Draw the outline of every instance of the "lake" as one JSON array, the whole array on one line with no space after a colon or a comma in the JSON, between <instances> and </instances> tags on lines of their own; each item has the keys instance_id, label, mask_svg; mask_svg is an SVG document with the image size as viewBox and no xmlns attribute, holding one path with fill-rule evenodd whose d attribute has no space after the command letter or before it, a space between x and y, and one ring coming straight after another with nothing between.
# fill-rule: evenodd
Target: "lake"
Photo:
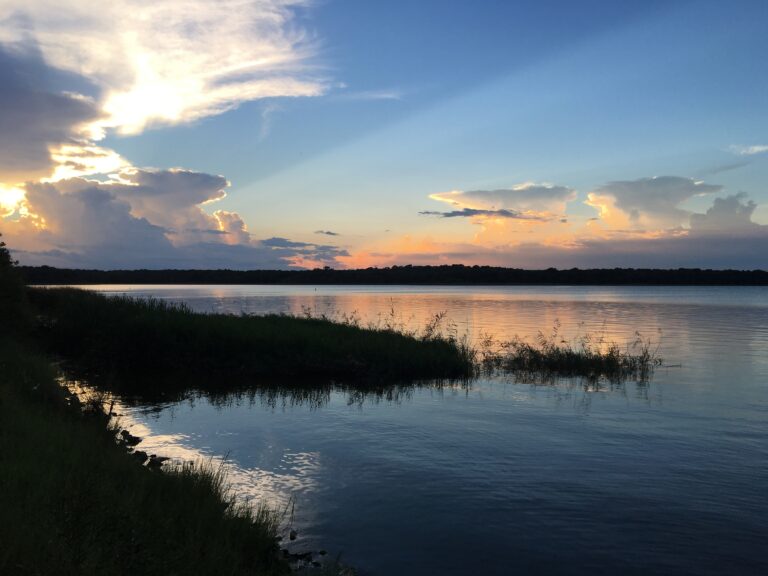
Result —
<instances>
[{"instance_id":1,"label":"lake","mask_svg":"<svg viewBox=\"0 0 768 576\"><path fill-rule=\"evenodd\" d=\"M466 385L394 386L373 394L322 386L315 394L301 395L258 390L213 401L201 395L157 405L121 406L124 422L145 439L141 449L182 459L228 459L232 484L241 496L266 500L275 506L289 506L299 538L289 546L294 551L324 549L368 575L471 574L768 574L768 287L512 287L88 286L101 292L170 299L204 312L355 315L372 324L394 319L403 326L422 326L431 315L444 310L458 334L532 337L560 323L560 332L567 340L589 332L623 343L636 341L636 332L658 344L667 366L657 369L650 383L595 384L574 379L517 382L513 377L481 378Z\"/></svg>"}]
</instances>

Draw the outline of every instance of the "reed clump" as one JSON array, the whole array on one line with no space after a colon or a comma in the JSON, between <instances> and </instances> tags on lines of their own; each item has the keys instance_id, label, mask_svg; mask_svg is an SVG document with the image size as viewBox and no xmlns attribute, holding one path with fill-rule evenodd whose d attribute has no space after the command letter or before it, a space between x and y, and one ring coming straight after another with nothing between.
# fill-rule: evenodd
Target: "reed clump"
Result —
<instances>
[{"instance_id":1,"label":"reed clump","mask_svg":"<svg viewBox=\"0 0 768 576\"><path fill-rule=\"evenodd\" d=\"M635 332L634 339L622 345L608 339L604 335L586 334L568 340L560 335L561 324L557 320L549 335L539 331L533 342L517 337L511 340L497 343L492 337L486 335L480 342L480 363L487 370L498 370L526 377L533 375L541 377L582 377L590 380L605 379L616 382L634 378L639 381L647 381L655 368L663 364L663 360L658 354L659 344L643 337L639 332Z\"/></svg>"}]
</instances>

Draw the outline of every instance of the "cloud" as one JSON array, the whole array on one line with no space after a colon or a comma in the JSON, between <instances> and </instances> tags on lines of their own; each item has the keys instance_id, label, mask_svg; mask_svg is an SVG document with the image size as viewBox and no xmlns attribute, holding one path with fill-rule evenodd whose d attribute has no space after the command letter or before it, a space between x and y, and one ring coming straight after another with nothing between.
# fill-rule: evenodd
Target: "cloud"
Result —
<instances>
[{"instance_id":1,"label":"cloud","mask_svg":"<svg viewBox=\"0 0 768 576\"><path fill-rule=\"evenodd\" d=\"M147 125L183 123L224 112L246 101L279 96L314 96L325 92L325 84L310 67L317 50L311 35L295 23L295 11L307 3L302 0L154 0L150 1L112 0L95 5L89 0L0 0L0 43L13 46L33 45L38 47L48 65L86 77L99 87L102 116L99 126L129 134L141 132Z\"/></svg>"},{"instance_id":2,"label":"cloud","mask_svg":"<svg viewBox=\"0 0 768 576\"><path fill-rule=\"evenodd\" d=\"M739 169L750 165L750 161L744 161L740 162L736 162L718 165L700 172L701 175L715 175L721 173Z\"/></svg>"},{"instance_id":3,"label":"cloud","mask_svg":"<svg viewBox=\"0 0 768 576\"><path fill-rule=\"evenodd\" d=\"M279 253L286 253L286 260L294 266L306 268L313 268L323 266L334 266L340 264L340 259L349 256L348 252L335 246L293 241L285 238L277 237L273 237L262 241L263 245L271 248Z\"/></svg>"},{"instance_id":4,"label":"cloud","mask_svg":"<svg viewBox=\"0 0 768 576\"><path fill-rule=\"evenodd\" d=\"M224 190L229 184L224 177L180 169L158 170L139 169L131 167L118 172L115 179L102 182L80 178L65 179L56 183L57 190L63 194L81 193L85 190L100 190L127 204L133 217L146 219L170 234L175 245L200 241L209 229L221 229L222 222L231 227L227 218L218 218L205 212L201 206L225 198ZM34 212L36 208L35 200L29 197L29 210Z\"/></svg>"},{"instance_id":5,"label":"cloud","mask_svg":"<svg viewBox=\"0 0 768 576\"><path fill-rule=\"evenodd\" d=\"M443 218L468 217L486 217L505 218L540 221L547 221L553 219L529 213L522 213L517 211L505 209L494 210L490 210L467 208L462 208L464 209L445 212L435 211L422 211L418 214L425 215L430 215L439 216Z\"/></svg>"},{"instance_id":6,"label":"cloud","mask_svg":"<svg viewBox=\"0 0 768 576\"><path fill-rule=\"evenodd\" d=\"M296 24L295 12L307 4L304 0L175 0L145 1L115 0L95 6L88 0L38 0L31 2L0 0L0 219L0 225L14 250L26 264L109 267L225 267L244 268L331 265L346 251L333 246L257 240L239 214L223 210L209 211L209 205L224 198L229 184L225 177L177 168L162 170L135 167L118 153L97 144L109 129L135 134L152 125L177 124L221 113L249 100L285 96L311 96L323 93L326 85L311 65L317 50L311 36ZM275 105L264 108L264 136Z\"/></svg>"},{"instance_id":7,"label":"cloud","mask_svg":"<svg viewBox=\"0 0 768 576\"><path fill-rule=\"evenodd\" d=\"M399 101L403 99L403 93L398 90L366 90L368 91L346 92L339 93L335 96L337 100L358 101L383 101L391 100Z\"/></svg>"},{"instance_id":8,"label":"cloud","mask_svg":"<svg viewBox=\"0 0 768 576\"><path fill-rule=\"evenodd\" d=\"M85 125L98 117L98 111L92 101L72 94L54 92L46 89L45 82L47 70L37 54L32 51L11 52L0 48L0 146L0 182L16 184L32 179L47 177L52 173L56 163L51 154L50 147L76 143Z\"/></svg>"},{"instance_id":9,"label":"cloud","mask_svg":"<svg viewBox=\"0 0 768 576\"><path fill-rule=\"evenodd\" d=\"M237 213L221 210L216 210L213 215L218 224L218 232L227 236L225 242L229 244L248 244L251 240L251 236L243 219Z\"/></svg>"},{"instance_id":10,"label":"cloud","mask_svg":"<svg viewBox=\"0 0 768 576\"><path fill-rule=\"evenodd\" d=\"M588 239L566 244L548 244L540 242L486 246L467 243L443 242L430 242L426 250L420 250L417 242L414 250L390 250L358 251L340 259L349 267L387 266L413 264L447 264L484 265L536 269L551 267L566 269L575 267L584 268L644 267L661 268L697 267L701 268L768 269L768 254L764 248L768 240L768 232L761 230L758 235L707 234L646 239Z\"/></svg>"},{"instance_id":11,"label":"cloud","mask_svg":"<svg viewBox=\"0 0 768 576\"><path fill-rule=\"evenodd\" d=\"M616 227L627 226L659 228L680 226L688 221L691 213L679 207L682 202L694 196L715 193L722 190L722 186L706 184L702 182L675 176L665 176L626 181L613 181L600 187L588 194L587 204L598 209L603 220Z\"/></svg>"},{"instance_id":12,"label":"cloud","mask_svg":"<svg viewBox=\"0 0 768 576\"><path fill-rule=\"evenodd\" d=\"M313 233L317 234L331 236L340 236L340 234L329 230L317 230Z\"/></svg>"},{"instance_id":13,"label":"cloud","mask_svg":"<svg viewBox=\"0 0 768 576\"><path fill-rule=\"evenodd\" d=\"M690 222L692 232L703 234L714 234L723 233L732 236L742 236L755 234L768 236L768 226L759 224L752 221L752 216L757 206L755 202L747 199L747 194L742 192L722 198L715 198L713 206L709 208L705 214L692 214Z\"/></svg>"},{"instance_id":14,"label":"cloud","mask_svg":"<svg viewBox=\"0 0 768 576\"><path fill-rule=\"evenodd\" d=\"M546 220L551 219L565 212L567 203L574 200L576 196L575 190L567 187L529 183L522 183L507 189L463 191L453 191L429 195L431 199L448 203L462 210L466 209L496 212L501 210Z\"/></svg>"},{"instance_id":15,"label":"cloud","mask_svg":"<svg viewBox=\"0 0 768 576\"><path fill-rule=\"evenodd\" d=\"M264 244L268 246L280 249L289 248L303 248L313 245L305 242L296 241L292 241L288 239L280 237L272 237L263 241Z\"/></svg>"},{"instance_id":16,"label":"cloud","mask_svg":"<svg viewBox=\"0 0 768 576\"><path fill-rule=\"evenodd\" d=\"M274 103L268 103L262 108L260 116L261 116L261 124L259 128L258 140L262 142L266 140L271 132L272 128L273 116L278 112L282 110L280 106Z\"/></svg>"},{"instance_id":17,"label":"cloud","mask_svg":"<svg viewBox=\"0 0 768 576\"><path fill-rule=\"evenodd\" d=\"M756 155L768 152L768 145L753 145L749 146L737 145L731 145L730 150L734 153L743 156L749 156Z\"/></svg>"},{"instance_id":18,"label":"cloud","mask_svg":"<svg viewBox=\"0 0 768 576\"><path fill-rule=\"evenodd\" d=\"M561 268L650 267L670 268L687 267L755 269L768 269L768 226L751 221L757 204L749 200L745 193L713 198L712 206L704 213L688 213L687 227L650 231L637 228L604 230L603 222L592 218L586 219L581 229L555 232L547 236L514 234L507 229L504 234L495 236L476 234L471 242L448 239L419 238L409 235L387 240L382 245L356 251L339 259L348 267L360 267L402 264L445 264L456 263L529 268L537 269L552 266ZM702 185L694 183L692 189L699 192Z\"/></svg>"},{"instance_id":19,"label":"cloud","mask_svg":"<svg viewBox=\"0 0 768 576\"><path fill-rule=\"evenodd\" d=\"M319 245L319 244L295 241L280 237L273 237L262 241L263 245L278 249L295 249L302 250L311 249L317 253L328 252L339 254L346 254L346 251L330 245Z\"/></svg>"},{"instance_id":20,"label":"cloud","mask_svg":"<svg viewBox=\"0 0 768 576\"><path fill-rule=\"evenodd\" d=\"M346 251L334 247L280 239L254 240L239 214L220 210L209 216L201 207L207 199L218 198L226 181L221 177L179 170L155 171L131 169L120 182L99 182L78 178L52 183L30 183L25 187L28 211L17 219L4 221L4 231L15 254L24 264L108 268L283 268L305 264L335 265L337 257L346 255ZM163 215L161 208L167 205L172 211Z\"/></svg>"},{"instance_id":21,"label":"cloud","mask_svg":"<svg viewBox=\"0 0 768 576\"><path fill-rule=\"evenodd\" d=\"M166 231L163 227L152 224L146 219L132 216L130 205L109 191L84 182L82 187L64 193L56 184L48 183L30 184L26 186L26 200L34 216L7 223L9 243L12 247L22 249L31 242L35 246L44 246L43 250L57 250L62 253L109 254L111 259L118 261L127 255L144 253L156 256L172 252L172 245L165 235ZM26 234L21 238L15 237L20 230Z\"/></svg>"}]
</instances>

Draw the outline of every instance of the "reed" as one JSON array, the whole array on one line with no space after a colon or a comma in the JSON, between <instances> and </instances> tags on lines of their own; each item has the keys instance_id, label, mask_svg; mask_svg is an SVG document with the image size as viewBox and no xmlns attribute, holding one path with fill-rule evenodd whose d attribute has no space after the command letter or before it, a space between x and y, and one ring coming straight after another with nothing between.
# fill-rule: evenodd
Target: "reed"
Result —
<instances>
[{"instance_id":1,"label":"reed","mask_svg":"<svg viewBox=\"0 0 768 576\"><path fill-rule=\"evenodd\" d=\"M364 327L351 320L340 322L324 317L296 317L284 315L244 316L193 313L188 307L153 299L143 300L125 297L107 297L91 292L73 289L29 289L29 298L41 320L36 335L50 351L101 373L116 372L137 389L172 380L206 380L205 387L229 386L258 378L281 377L355 381L362 386L383 381L436 378L467 378L474 370L474 352L467 340L438 334L432 330L420 335L397 330L394 326Z\"/></svg>"},{"instance_id":2,"label":"reed","mask_svg":"<svg viewBox=\"0 0 768 576\"><path fill-rule=\"evenodd\" d=\"M659 344L643 337L639 332L635 332L634 338L623 345L608 339L603 335L587 334L570 339L560 336L561 323L557 320L549 335L539 331L533 342L517 337L511 340L497 343L491 336L486 335L480 342L480 363L488 370L499 370L528 378L532 375L545 378L553 376L562 377L583 377L589 380L606 379L613 383L633 378L639 381L647 381L655 368L663 364L663 360L658 354Z\"/></svg>"}]
</instances>

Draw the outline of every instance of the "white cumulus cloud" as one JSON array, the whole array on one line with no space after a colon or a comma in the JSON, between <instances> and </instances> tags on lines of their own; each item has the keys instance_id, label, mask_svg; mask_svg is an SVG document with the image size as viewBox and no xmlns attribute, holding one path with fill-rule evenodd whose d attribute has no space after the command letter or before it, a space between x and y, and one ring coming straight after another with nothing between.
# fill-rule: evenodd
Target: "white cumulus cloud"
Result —
<instances>
[{"instance_id":1,"label":"white cumulus cloud","mask_svg":"<svg viewBox=\"0 0 768 576\"><path fill-rule=\"evenodd\" d=\"M176 124L224 112L246 101L269 97L320 95L326 87L310 67L316 48L313 37L295 23L295 11L307 2L300 0L112 0L96 3L91 0L0 0L0 42L8 46L35 45L49 66L78 74L98 86L103 117L98 124L103 128L113 128L123 133L138 133L151 124Z\"/></svg>"},{"instance_id":2,"label":"white cumulus cloud","mask_svg":"<svg viewBox=\"0 0 768 576\"><path fill-rule=\"evenodd\" d=\"M664 176L625 181L616 181L610 182L596 189L588 195L587 204L600 210L602 218L607 221L616 220L614 214L618 209L627 219L632 226L658 227L678 227L688 222L691 213L679 206L686 200L695 196L715 193L722 190L722 186L708 184L688 178L673 176Z\"/></svg>"}]
</instances>

